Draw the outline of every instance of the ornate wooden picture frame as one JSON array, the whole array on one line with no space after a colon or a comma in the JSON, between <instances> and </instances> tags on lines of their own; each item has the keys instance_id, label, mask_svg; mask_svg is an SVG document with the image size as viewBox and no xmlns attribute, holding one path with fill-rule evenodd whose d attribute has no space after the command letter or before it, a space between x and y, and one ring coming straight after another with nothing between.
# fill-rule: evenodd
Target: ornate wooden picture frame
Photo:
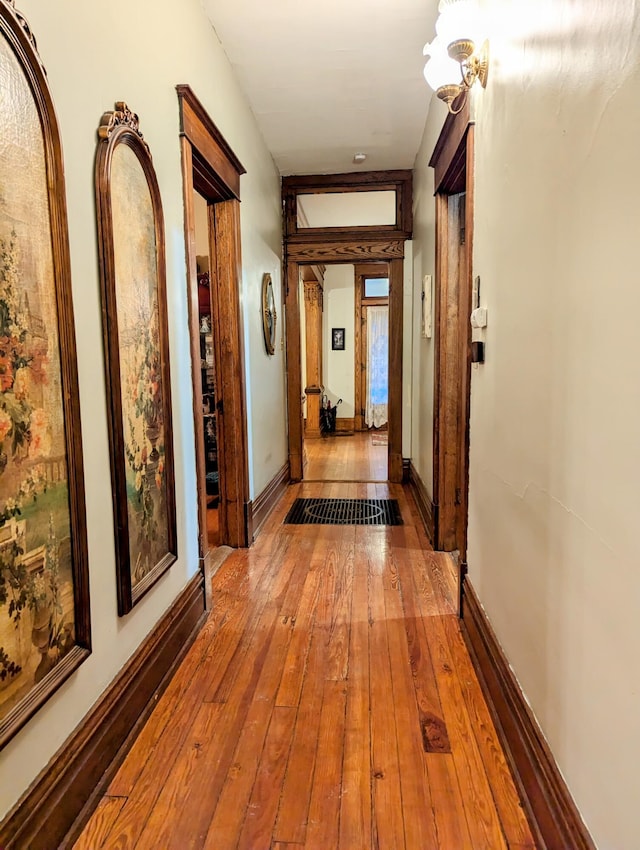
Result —
<instances>
[{"instance_id":1,"label":"ornate wooden picture frame","mask_svg":"<svg viewBox=\"0 0 640 850\"><path fill-rule=\"evenodd\" d=\"M275 297L273 287L271 274L265 273L263 277L262 288L262 308L263 332L267 353L272 356L275 352L277 314L275 304Z\"/></svg>"},{"instance_id":2,"label":"ornate wooden picture frame","mask_svg":"<svg viewBox=\"0 0 640 850\"><path fill-rule=\"evenodd\" d=\"M177 558L175 492L171 409L163 215L159 189L148 146L140 132L138 117L122 102L118 102L114 111L104 113L99 128L95 173L106 373L109 398L109 422L119 615L127 614Z\"/></svg>"},{"instance_id":3,"label":"ornate wooden picture frame","mask_svg":"<svg viewBox=\"0 0 640 850\"><path fill-rule=\"evenodd\" d=\"M3 143L0 149L0 749L90 654L90 620L84 483L70 263L61 141L51 95L32 32L12 0L0 0L0 123Z\"/></svg>"}]
</instances>

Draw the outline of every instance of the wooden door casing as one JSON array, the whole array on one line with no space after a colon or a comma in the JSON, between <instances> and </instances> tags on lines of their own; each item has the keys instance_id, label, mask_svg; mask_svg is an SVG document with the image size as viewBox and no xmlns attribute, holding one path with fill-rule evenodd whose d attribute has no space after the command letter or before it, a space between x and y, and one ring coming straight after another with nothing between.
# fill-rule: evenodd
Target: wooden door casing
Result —
<instances>
[{"instance_id":1,"label":"wooden door casing","mask_svg":"<svg viewBox=\"0 0 640 850\"><path fill-rule=\"evenodd\" d=\"M286 262L286 273L285 305L287 329L286 353L287 357L287 396L289 431L289 457L292 482L303 479L303 424L301 399L302 393L299 282L300 266L314 261L326 264L358 261L364 253L367 260L387 261L388 245L379 248L367 245L341 243L339 249L332 249L327 245L318 245L316 254L312 248L308 248L303 263L289 257ZM403 341L403 257L396 257L388 262L390 287L389 302L389 424L388 474L390 482L401 483L403 474L402 451L402 363Z\"/></svg>"},{"instance_id":2,"label":"wooden door casing","mask_svg":"<svg viewBox=\"0 0 640 850\"><path fill-rule=\"evenodd\" d=\"M218 422L220 446L220 543L236 547L248 546L249 540L248 516L249 488L242 318L239 295L241 268L239 197L240 177L245 171L189 86L180 84L177 88L179 102L182 163L189 325L191 348L199 539L199 551L202 567L206 574L211 552L207 534L207 507L202 394L200 366L200 332L196 267L194 189L207 200L209 208L210 257L212 281L212 307ZM224 427L224 417L229 422L233 422L233 427Z\"/></svg>"},{"instance_id":3,"label":"wooden door casing","mask_svg":"<svg viewBox=\"0 0 640 850\"><path fill-rule=\"evenodd\" d=\"M471 329L469 319L471 308L474 195L473 190L474 130L466 110L458 116L447 119L430 162L435 171L436 205L436 284L434 336L434 449L433 492L436 548L451 551L457 550L460 555L460 580L466 567L469 470L469 420L471 364Z\"/></svg>"}]
</instances>

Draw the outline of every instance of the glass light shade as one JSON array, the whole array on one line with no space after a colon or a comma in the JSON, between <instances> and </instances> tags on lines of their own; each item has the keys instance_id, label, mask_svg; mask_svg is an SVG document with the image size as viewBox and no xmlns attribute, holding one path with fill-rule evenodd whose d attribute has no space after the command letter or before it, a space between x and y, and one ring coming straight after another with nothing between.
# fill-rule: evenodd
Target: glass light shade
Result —
<instances>
[{"instance_id":1,"label":"glass light shade","mask_svg":"<svg viewBox=\"0 0 640 850\"><path fill-rule=\"evenodd\" d=\"M461 80L461 72L459 64L449 57L446 49L448 45L437 35L433 41L425 46L424 52L429 58L424 69L424 75L427 82L434 91L447 84L459 84Z\"/></svg>"},{"instance_id":2,"label":"glass light shade","mask_svg":"<svg viewBox=\"0 0 640 850\"><path fill-rule=\"evenodd\" d=\"M479 15L473 0L446 0L439 5L440 14L436 22L436 33L446 47L451 43L459 39L472 40L478 47L484 40L485 36L481 28Z\"/></svg>"}]
</instances>

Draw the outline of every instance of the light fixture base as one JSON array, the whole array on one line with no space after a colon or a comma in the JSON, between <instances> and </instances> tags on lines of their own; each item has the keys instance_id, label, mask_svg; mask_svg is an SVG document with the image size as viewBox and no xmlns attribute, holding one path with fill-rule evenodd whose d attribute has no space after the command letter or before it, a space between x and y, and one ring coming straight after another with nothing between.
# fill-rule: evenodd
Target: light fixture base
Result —
<instances>
[{"instance_id":1,"label":"light fixture base","mask_svg":"<svg viewBox=\"0 0 640 850\"><path fill-rule=\"evenodd\" d=\"M450 113L455 114L461 111L465 101L467 89L465 86L454 84L447 84L437 89L436 93L437 97L445 102ZM461 102L457 109L454 105L459 98Z\"/></svg>"},{"instance_id":2,"label":"light fixture base","mask_svg":"<svg viewBox=\"0 0 640 850\"><path fill-rule=\"evenodd\" d=\"M489 43L486 39L480 48L469 60L470 70L473 74L475 79L479 81L483 88L486 88L489 66Z\"/></svg>"},{"instance_id":3,"label":"light fixture base","mask_svg":"<svg viewBox=\"0 0 640 850\"><path fill-rule=\"evenodd\" d=\"M455 61L461 64L467 61L472 55L475 49L475 45L473 41L469 39L458 39L449 44L447 50L449 56Z\"/></svg>"}]
</instances>

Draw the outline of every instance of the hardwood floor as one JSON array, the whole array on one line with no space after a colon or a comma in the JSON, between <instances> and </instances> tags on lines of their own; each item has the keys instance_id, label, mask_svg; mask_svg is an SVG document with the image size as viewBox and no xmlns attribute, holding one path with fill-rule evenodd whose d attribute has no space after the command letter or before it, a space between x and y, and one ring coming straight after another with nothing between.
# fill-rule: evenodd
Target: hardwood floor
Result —
<instances>
[{"instance_id":1,"label":"hardwood floor","mask_svg":"<svg viewBox=\"0 0 640 850\"><path fill-rule=\"evenodd\" d=\"M74 849L144 850L401 850L532 850L534 844L454 614L453 570L447 555L430 551L415 509L401 486L384 484L304 483L290 487L251 549L234 551L213 578L214 608L206 624L129 753ZM286 526L281 521L296 496L393 497L399 500L405 524L397 527Z\"/></svg>"},{"instance_id":2,"label":"hardwood floor","mask_svg":"<svg viewBox=\"0 0 640 850\"><path fill-rule=\"evenodd\" d=\"M331 436L323 438L305 438L304 447L306 462L304 470L304 478L308 481L376 481L385 482L388 477L388 447L386 443L387 432L357 432L349 436Z\"/></svg>"}]
</instances>

